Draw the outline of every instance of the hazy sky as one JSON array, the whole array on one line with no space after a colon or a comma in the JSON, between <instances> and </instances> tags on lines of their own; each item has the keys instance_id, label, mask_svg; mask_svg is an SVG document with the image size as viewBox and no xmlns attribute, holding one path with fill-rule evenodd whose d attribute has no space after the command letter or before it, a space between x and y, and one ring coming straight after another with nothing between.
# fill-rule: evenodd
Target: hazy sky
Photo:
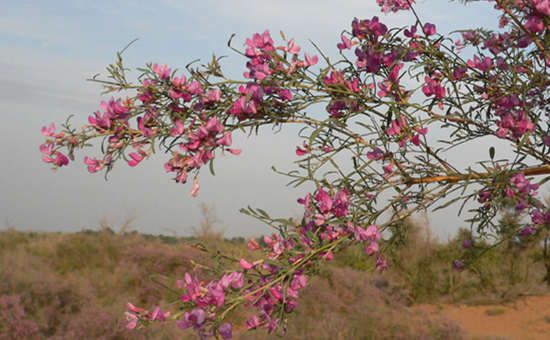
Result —
<instances>
[{"instance_id":1,"label":"hazy sky","mask_svg":"<svg viewBox=\"0 0 550 340\"><path fill-rule=\"evenodd\" d=\"M162 165L170 158L162 152L135 168L119 163L106 181L101 173L90 175L82 161L84 156L99 156L97 151L79 152L75 162L55 173L42 161L39 146L45 140L39 129L53 122L59 126L72 114L75 127L85 123L89 115L99 109L101 86L85 80L99 73L105 75L105 68L116 59L116 53L134 39L139 38L124 54L125 66L134 69L148 62L166 63L171 67L183 70L186 64L198 58L205 62L210 61L212 53L229 56L222 64L227 74L241 79L247 61L226 48L228 39L234 32L233 46L241 48L248 36L269 29L275 41L282 44L278 31L283 30L287 39L294 37L303 50L315 54L309 38L328 55L337 57L336 48L342 30L349 29L352 18L369 19L376 14L389 26L402 26L415 23L411 14L383 15L373 0L351 1L177 1L114 1L108 3L88 0L52 1L20 1L0 1L0 140L0 189L1 195L0 216L5 224L21 230L73 231L99 228L98 219L105 216L116 228L128 210L140 216L131 227L140 232L169 234L172 229L180 236L189 236L189 227L201 220L197 204L204 202L214 205L228 237L260 235L271 231L254 220L238 212L239 208L249 205L262 208L276 218L300 215L302 210L295 200L311 190L311 186L294 189L285 186L289 179L271 172L272 165L281 170L293 170L296 146L301 144L295 129L287 128L277 135L264 128L262 135L249 137L234 135L234 147L243 149L242 155L216 159L216 177L203 170L200 177L201 190L198 198L187 197L192 184L176 185ZM441 33L473 26L495 27L498 19L488 3L474 3L466 7L457 2L426 0L416 7L423 21L435 23ZM432 226L440 237L453 234L461 223L449 223L448 213L445 218L432 217Z\"/></svg>"}]
</instances>

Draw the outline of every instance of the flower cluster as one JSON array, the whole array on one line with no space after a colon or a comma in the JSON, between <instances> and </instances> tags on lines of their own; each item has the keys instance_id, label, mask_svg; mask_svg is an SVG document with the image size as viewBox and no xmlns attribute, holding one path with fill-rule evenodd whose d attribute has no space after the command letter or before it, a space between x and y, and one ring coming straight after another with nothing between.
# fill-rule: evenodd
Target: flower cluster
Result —
<instances>
[{"instance_id":1,"label":"flower cluster","mask_svg":"<svg viewBox=\"0 0 550 340\"><path fill-rule=\"evenodd\" d=\"M299 294L323 264L348 245L360 242L380 272L388 268L388 248L404 235L400 223L410 215L446 198L452 192L462 195L448 203L475 197L482 206L474 219L480 232L494 227L493 220L502 204L514 206L516 214L532 218L514 233L524 238L550 226L550 210L536 197L539 184L530 177L550 173L548 103L548 68L550 61L546 38L550 24L550 2L546 0L498 1L498 8L505 11L500 23L505 32L465 31L454 45L440 35L432 22L390 29L375 16L367 20L353 19L350 32L344 33L336 46L343 59L335 62L326 58L327 66L316 71L319 57L303 53L293 38L278 47L267 30L246 40L244 81L225 78L216 58L204 68L190 69L179 77L165 64L149 64L136 86L127 83L121 61L108 69L112 78L102 83L111 91L138 90L132 98L110 100L88 118L88 125L78 132L67 124L59 134L53 124L42 129L47 141L39 147L45 161L57 168L69 164L75 150L90 145L87 140L102 138L103 157L83 159L90 173L111 169L117 160L136 167L160 146L172 153L164 168L175 175L175 183L187 183L189 174L195 174L191 196L198 196L198 172L216 157L216 151L239 155L240 150L232 149L232 131L257 131L263 125L301 124L304 143L296 152L301 171L289 172L295 183L314 182L318 190L298 200L305 210L302 221L272 219L264 211L242 210L280 231L264 238L265 248L252 239L247 248L264 252L262 258L251 262L205 250L220 261L232 261L233 267L216 266L213 272L222 277L206 282L187 274L178 284L181 312L164 314L158 307L152 312L128 304L129 328L175 318L180 329L194 329L201 339L232 338L232 326L226 319L238 305L248 308L246 326L250 329L285 330L286 316L297 308ZM446 141L456 148L482 137L507 139L516 159L495 162L495 148L489 148L490 162L480 161L485 170L479 172L468 166L462 172L443 155L447 150L426 135L430 124L437 129L452 129ZM413 0L376 0L385 13L409 9ZM305 111L321 102L330 117L319 118ZM468 240L463 243L463 252L476 250L484 245ZM384 191L391 192L388 205L380 202ZM456 260L455 269L463 269L470 261ZM484 189L471 194L471 184L480 186ZM476 52L463 58L468 45ZM390 213L390 221L379 221ZM382 235L392 235L386 243Z\"/></svg>"},{"instance_id":2,"label":"flower cluster","mask_svg":"<svg viewBox=\"0 0 550 340\"><path fill-rule=\"evenodd\" d=\"M158 305L153 312L151 312L139 307L137 307L130 303L127 303L127 307L128 311L124 312L128 320L128 324L125 326L129 329L134 329L138 324L142 324L146 325L153 322L163 322L170 316L170 312L162 312L161 308Z\"/></svg>"},{"instance_id":3,"label":"flower cluster","mask_svg":"<svg viewBox=\"0 0 550 340\"><path fill-rule=\"evenodd\" d=\"M402 10L408 10L411 8L411 4L415 2L415 0L376 0L378 5L381 6L381 10L386 13L391 11L392 12L396 12Z\"/></svg>"},{"instance_id":4,"label":"flower cluster","mask_svg":"<svg viewBox=\"0 0 550 340\"><path fill-rule=\"evenodd\" d=\"M54 124L52 123L49 128L45 127L42 128L42 134L48 137L46 143L40 145L40 150L43 154L43 161L47 163L53 163L55 166L60 167L64 165L68 165L69 159L65 155L58 151L53 149L55 145L62 145L65 135L64 131L60 133L55 133L56 128ZM72 152L68 156L72 158ZM72 145L76 144L76 140L74 144Z\"/></svg>"}]
</instances>

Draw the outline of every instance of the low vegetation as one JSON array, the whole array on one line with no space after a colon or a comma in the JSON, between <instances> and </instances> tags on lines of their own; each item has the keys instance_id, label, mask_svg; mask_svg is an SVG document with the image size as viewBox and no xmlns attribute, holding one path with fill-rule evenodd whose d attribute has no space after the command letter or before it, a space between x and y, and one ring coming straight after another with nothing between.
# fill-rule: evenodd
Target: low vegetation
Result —
<instances>
[{"instance_id":1,"label":"low vegetation","mask_svg":"<svg viewBox=\"0 0 550 340\"><path fill-rule=\"evenodd\" d=\"M97 232L88 230L71 234L22 232L11 229L0 232L0 339L195 339L195 334L167 325L139 330L127 330L123 312L128 301L146 307L166 304L178 298L161 284L174 286L174 282L163 282L155 273L180 280L185 272L196 273L207 280L209 273L202 267L210 264L204 254L190 245L197 239L147 235L125 232L115 233L109 227ZM453 270L453 261L461 256L463 241L472 237L468 230L461 230L455 238L444 243L438 241L425 229L406 222L408 241L393 254L390 270L381 274L375 273L373 259L366 256L362 248L352 246L325 266L320 277L314 279L301 295L297 316L290 320L287 332L295 339L464 339L464 333L457 323L434 314L428 315L404 307L425 303L496 304L505 303L530 294L545 294L547 290L543 243L538 247L526 247L517 239L506 241L492 249L465 270ZM233 256L252 258L258 255L247 249L243 238L221 239L222 233L211 233L204 242ZM235 337L241 339L276 339L275 333L267 336L265 332L247 332L242 319L234 328Z\"/></svg>"}]
</instances>

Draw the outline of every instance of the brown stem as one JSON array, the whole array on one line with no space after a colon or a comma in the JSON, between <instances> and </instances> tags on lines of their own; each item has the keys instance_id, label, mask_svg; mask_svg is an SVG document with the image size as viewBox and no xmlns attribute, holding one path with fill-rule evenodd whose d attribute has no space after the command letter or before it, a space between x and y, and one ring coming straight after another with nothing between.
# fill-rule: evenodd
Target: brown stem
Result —
<instances>
[{"instance_id":1,"label":"brown stem","mask_svg":"<svg viewBox=\"0 0 550 340\"><path fill-rule=\"evenodd\" d=\"M418 178L411 178L406 181L407 184L434 183L444 182L448 182L453 183L463 181L469 179L482 179L490 177L493 173L473 173L471 174L465 174L445 175L428 177ZM522 170L526 176L534 176L539 175L550 174L550 164L545 166L535 167Z\"/></svg>"}]
</instances>

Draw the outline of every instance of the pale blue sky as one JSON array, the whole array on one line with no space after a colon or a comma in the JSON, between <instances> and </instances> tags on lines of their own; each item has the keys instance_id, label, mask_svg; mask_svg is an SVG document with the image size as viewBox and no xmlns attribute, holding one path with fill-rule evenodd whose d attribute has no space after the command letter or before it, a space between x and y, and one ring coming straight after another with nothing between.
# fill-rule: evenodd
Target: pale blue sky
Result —
<instances>
[{"instance_id":1,"label":"pale blue sky","mask_svg":"<svg viewBox=\"0 0 550 340\"><path fill-rule=\"evenodd\" d=\"M98 156L97 152L77 153L77 161L53 174L42 160L38 147L44 140L40 128L53 122L58 126L72 113L74 125L84 124L91 113L99 109L101 86L85 81L97 73L105 74L106 66L116 60L116 53L134 39L140 39L124 53L125 65L130 68L142 67L148 62L168 63L169 67L183 69L187 63L198 58L206 63L213 53L230 56L222 64L229 75L241 78L246 60L227 49L227 40L234 33L233 47L241 47L248 36L268 29L280 43L278 31L283 30L287 38L295 37L302 50L314 52L308 38L315 42L327 55L335 57L341 31L350 28L352 18L368 19L377 14L388 26L414 24L411 14L382 15L373 0L351 1L163 1L113 1L108 3L88 0L52 1L0 1L0 142L0 189L1 193L0 217L4 223L22 230L75 231L98 228L98 218L123 219L127 209L139 212L140 216L133 226L136 231L156 234L166 233L165 228L177 230L179 236L187 236L189 226L198 224L200 217L197 206L202 201L215 205L228 237L260 235L271 231L237 210L248 205L262 208L275 217L297 216L302 211L295 199L304 195L311 187L292 189L285 186L289 179L271 172L271 166L292 171L296 145L301 144L294 129L288 128L276 136L266 129L262 135L255 137L234 136L234 146L244 150L240 156L230 156L216 160L216 176L212 177L206 170L201 172L199 198L188 198L191 185L175 185L162 166L168 157L160 153L134 169L120 163L105 182L103 174L90 175L82 161L85 155ZM422 19L436 24L439 32L476 26L495 27L498 19L488 3L475 3L468 6L439 0L427 0L416 7ZM462 223L442 226L436 215L431 224L441 238L452 232Z\"/></svg>"}]
</instances>

